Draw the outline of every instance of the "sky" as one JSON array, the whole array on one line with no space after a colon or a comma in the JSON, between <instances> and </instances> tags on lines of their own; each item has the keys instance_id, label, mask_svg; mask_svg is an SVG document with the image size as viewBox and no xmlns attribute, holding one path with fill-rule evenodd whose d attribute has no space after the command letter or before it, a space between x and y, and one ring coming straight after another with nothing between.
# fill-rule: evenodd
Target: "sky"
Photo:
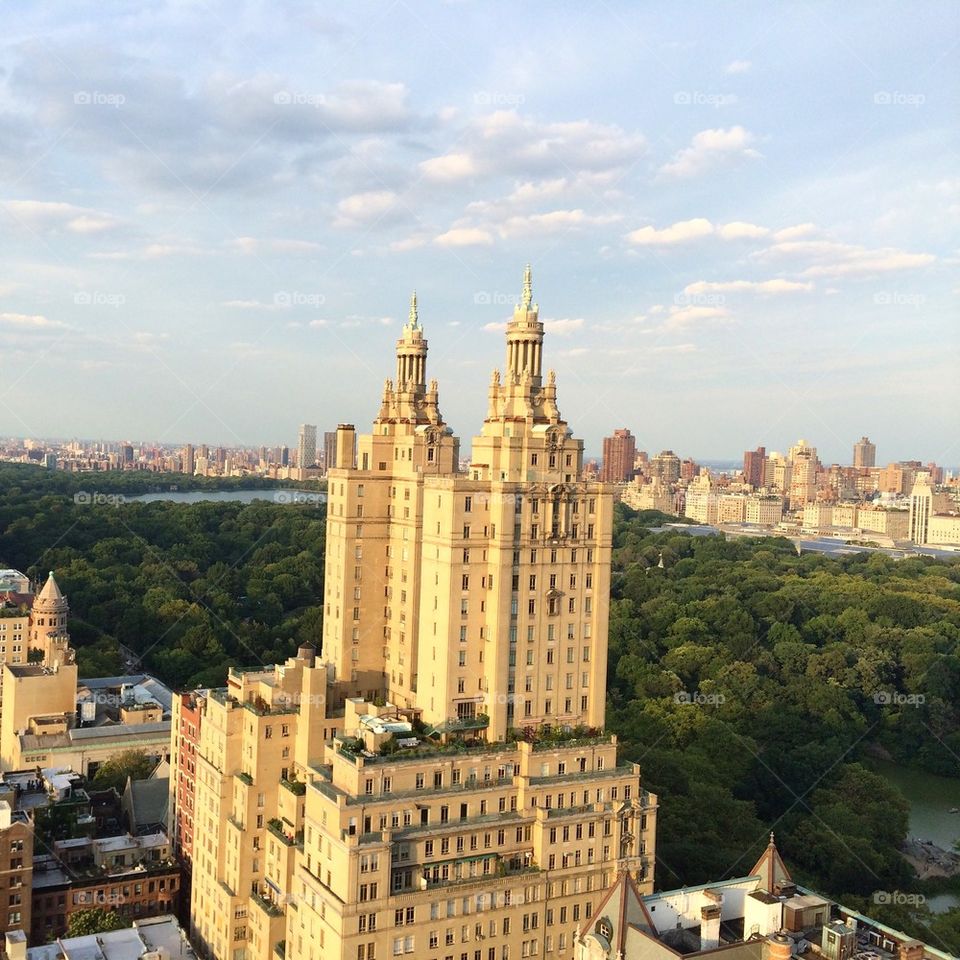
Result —
<instances>
[{"instance_id":1,"label":"sky","mask_svg":"<svg viewBox=\"0 0 960 960\"><path fill-rule=\"evenodd\" d=\"M867 433L881 463L904 458L960 464L960 329L958 309L958 6L953 2L734 3L266 2L8 2L0 48L0 435L126 439L165 443L294 444L299 423L370 427L414 288L445 418L466 444L482 423L490 374L505 361L504 331L529 261L546 334L544 364L557 370L559 409L592 453L615 427L630 427L642 449L722 460L760 444L782 451L804 436L827 462L850 462L852 443Z\"/></svg>"}]
</instances>

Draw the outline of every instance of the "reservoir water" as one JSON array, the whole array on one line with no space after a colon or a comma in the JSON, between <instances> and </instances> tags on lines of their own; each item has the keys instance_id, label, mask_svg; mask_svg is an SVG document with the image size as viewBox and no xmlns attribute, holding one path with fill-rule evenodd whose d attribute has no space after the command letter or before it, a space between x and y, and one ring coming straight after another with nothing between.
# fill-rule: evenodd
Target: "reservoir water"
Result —
<instances>
[{"instance_id":1,"label":"reservoir water","mask_svg":"<svg viewBox=\"0 0 960 960\"><path fill-rule=\"evenodd\" d=\"M124 497L124 502L145 502L166 501L183 503L218 502L234 502L249 503L259 500L282 504L317 504L326 502L326 493L289 488L270 489L205 490L183 491L164 491Z\"/></svg>"},{"instance_id":2,"label":"reservoir water","mask_svg":"<svg viewBox=\"0 0 960 960\"><path fill-rule=\"evenodd\" d=\"M908 832L910 836L931 841L946 851L953 851L955 842L960 838L960 813L950 813L954 809L960 809L960 779L942 777L891 762L875 760L870 762L870 768L896 786L910 803L910 811ZM941 912L960 905L960 897L950 892L927 899L927 906L935 912Z\"/></svg>"}]
</instances>

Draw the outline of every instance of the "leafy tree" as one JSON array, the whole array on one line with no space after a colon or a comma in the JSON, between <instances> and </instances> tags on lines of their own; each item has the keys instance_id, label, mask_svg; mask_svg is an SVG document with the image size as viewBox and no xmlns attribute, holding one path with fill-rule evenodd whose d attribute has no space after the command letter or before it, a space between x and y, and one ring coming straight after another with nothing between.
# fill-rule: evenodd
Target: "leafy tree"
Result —
<instances>
[{"instance_id":1,"label":"leafy tree","mask_svg":"<svg viewBox=\"0 0 960 960\"><path fill-rule=\"evenodd\" d=\"M68 916L66 936L68 938L94 935L126 928L131 924L118 912L99 908L88 908L75 911Z\"/></svg>"},{"instance_id":2,"label":"leafy tree","mask_svg":"<svg viewBox=\"0 0 960 960\"><path fill-rule=\"evenodd\" d=\"M98 768L92 780L94 787L98 789L106 789L113 788L122 793L126 785L128 777L134 780L146 779L150 774L156 765L155 761L142 751L134 749L128 749L103 762Z\"/></svg>"}]
</instances>

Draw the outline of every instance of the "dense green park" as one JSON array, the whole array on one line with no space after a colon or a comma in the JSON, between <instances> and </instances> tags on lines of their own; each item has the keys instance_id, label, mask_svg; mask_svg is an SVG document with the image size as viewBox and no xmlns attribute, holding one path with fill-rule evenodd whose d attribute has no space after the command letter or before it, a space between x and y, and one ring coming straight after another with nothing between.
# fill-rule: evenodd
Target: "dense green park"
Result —
<instances>
[{"instance_id":1,"label":"dense green park","mask_svg":"<svg viewBox=\"0 0 960 960\"><path fill-rule=\"evenodd\" d=\"M773 830L796 879L954 952L960 951L960 908L932 917L923 905L878 905L877 892L931 893L953 884L919 886L897 848L907 831L908 806L896 789L868 768L877 756L956 778L960 771L960 563L921 558L895 561L879 553L837 557L802 554L784 539L733 540L650 530L662 517L617 508L610 631L608 728L619 735L627 757L641 763L646 786L660 796L657 887L687 885L747 873ZM71 604L71 628L83 674L109 674L124 669L118 642L142 659L143 666L175 687L221 683L228 665L270 663L285 657L303 640L321 641L325 508L302 503L78 503L78 491L134 495L158 484L156 476L129 474L69 475L5 464L0 467L0 562L36 576L53 568Z\"/></svg>"},{"instance_id":2,"label":"dense green park","mask_svg":"<svg viewBox=\"0 0 960 960\"><path fill-rule=\"evenodd\" d=\"M70 628L82 675L107 675L122 671L123 659L118 642L142 659L142 666L176 687L221 684L229 664L255 665L283 659L304 639L320 640L325 510L308 504L209 502L189 504L158 501L146 503L111 500L174 485L180 490L205 488L209 480L179 476L161 484L154 474L60 474L6 464L0 470L0 561L36 577L53 569L71 605ZM217 489L252 486L247 482L219 482Z\"/></svg>"}]
</instances>

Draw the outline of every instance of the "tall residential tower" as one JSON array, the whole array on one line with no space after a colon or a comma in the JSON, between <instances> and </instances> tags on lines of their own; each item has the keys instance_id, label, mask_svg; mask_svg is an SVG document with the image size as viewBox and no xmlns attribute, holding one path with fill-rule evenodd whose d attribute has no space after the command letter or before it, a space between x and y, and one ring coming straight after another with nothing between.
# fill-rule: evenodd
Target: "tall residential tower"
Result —
<instances>
[{"instance_id":1,"label":"tall residential tower","mask_svg":"<svg viewBox=\"0 0 960 960\"><path fill-rule=\"evenodd\" d=\"M192 802L194 811L192 927L214 956L271 959L279 942L288 960L316 957L376 960L405 955L438 960L457 954L480 960L572 957L574 935L618 875L628 873L644 892L652 891L657 799L642 789L638 764L618 763L616 739L603 734L613 499L609 485L580 480L584 449L558 411L555 374L542 369L543 332L527 268L521 302L508 325L506 367L490 377L486 415L466 470L460 470L459 442L441 415L437 382L427 378L427 345L414 297L371 433L357 437L351 425L337 428L337 467L329 471L323 656L309 647L267 671L231 671L227 688L196 694L201 714Z\"/></svg>"}]
</instances>

